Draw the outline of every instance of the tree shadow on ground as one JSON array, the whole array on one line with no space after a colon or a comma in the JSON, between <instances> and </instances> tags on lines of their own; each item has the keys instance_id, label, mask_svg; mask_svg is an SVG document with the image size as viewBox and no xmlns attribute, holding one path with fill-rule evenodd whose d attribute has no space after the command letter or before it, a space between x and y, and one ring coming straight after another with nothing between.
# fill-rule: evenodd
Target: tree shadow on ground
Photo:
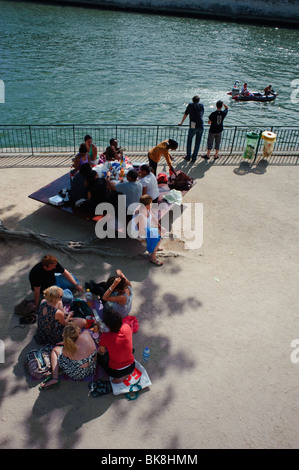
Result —
<instances>
[{"instance_id":1,"label":"tree shadow on ground","mask_svg":"<svg viewBox=\"0 0 299 470\"><path fill-rule=\"evenodd\" d=\"M195 296L189 298L183 303L175 292L161 295L158 280L151 276L152 270L159 269L149 263L146 257L134 257L129 253L127 240L113 240L112 243L119 252L126 252L127 257L106 257L101 255L77 253L75 259L67 253L51 250L59 262L78 277L82 283L93 279L98 282L106 278L119 267L134 284L133 295L138 297L140 305L139 311L134 310L134 298L132 314L137 316L139 323L139 330L133 337L136 359L140 361L144 345L151 345L151 361L146 367L153 384L167 376L170 370L174 369L181 374L184 369L190 370L195 367L194 361L185 353L172 352L175 348L166 331L164 335L155 331L155 324L183 312L187 302L193 308L200 308L201 303ZM43 448L48 447L54 431L60 436L61 447L73 448L80 440L83 425L101 416L113 405L113 412L120 413L119 424L131 414L132 407L123 409L120 405L126 397L109 395L96 399L89 396L88 383L71 383L63 380L57 388L39 394L33 408L22 418L26 439L25 446ZM3 244L1 248L6 254L6 258L10 265L15 267L8 278L1 278L0 287L3 291L3 305L1 314L3 327L3 340L7 339L6 358L1 386L2 401L8 392L11 396L23 393L25 398L27 390L39 384L30 382L25 376L23 363L27 352L37 346L32 338L36 325L25 326L25 328L16 328L18 321L13 312L13 298L16 304L30 292L28 274L32 266L38 262L45 253L42 246L27 247L22 243L10 241ZM148 404L148 420L155 421L156 413L164 414L163 405L166 399L169 405L174 398L170 386L162 394L155 406L155 413L151 413L152 403ZM179 274L179 268L175 264L175 260L170 258L162 269ZM180 436L174 433L172 439L175 443ZM11 381L11 369L16 380ZM74 227L70 226L67 232L71 233ZM6 311L6 305L10 305L10 311ZM147 395L147 391L143 391L141 395ZM143 417L139 419L141 426ZM9 284L10 290L5 289Z\"/></svg>"}]
</instances>

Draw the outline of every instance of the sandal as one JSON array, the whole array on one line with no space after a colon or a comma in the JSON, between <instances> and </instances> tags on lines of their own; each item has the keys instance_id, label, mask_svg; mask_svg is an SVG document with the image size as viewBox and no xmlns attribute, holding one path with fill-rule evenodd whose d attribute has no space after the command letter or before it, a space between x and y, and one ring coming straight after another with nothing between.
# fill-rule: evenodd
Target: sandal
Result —
<instances>
[{"instance_id":1,"label":"sandal","mask_svg":"<svg viewBox=\"0 0 299 470\"><path fill-rule=\"evenodd\" d=\"M40 391L45 390L51 389L59 384L59 379L54 378L51 376L49 376L40 384L39 389ZM47 386L46 385L50 380L54 380L55 381L54 383Z\"/></svg>"},{"instance_id":2,"label":"sandal","mask_svg":"<svg viewBox=\"0 0 299 470\"><path fill-rule=\"evenodd\" d=\"M150 262L157 266L163 266L164 263L160 261L157 259L153 260L150 260Z\"/></svg>"},{"instance_id":3,"label":"sandal","mask_svg":"<svg viewBox=\"0 0 299 470\"><path fill-rule=\"evenodd\" d=\"M89 385L90 391L90 395L95 398L99 397L99 396L108 394L112 392L112 387L110 381L106 381L101 379L97 379L99 380L90 383Z\"/></svg>"}]
</instances>

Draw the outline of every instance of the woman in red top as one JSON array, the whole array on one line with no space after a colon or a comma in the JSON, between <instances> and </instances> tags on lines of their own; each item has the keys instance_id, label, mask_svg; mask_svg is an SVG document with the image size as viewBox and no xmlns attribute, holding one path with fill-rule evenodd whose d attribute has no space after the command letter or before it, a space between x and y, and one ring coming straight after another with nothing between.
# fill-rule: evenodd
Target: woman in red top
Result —
<instances>
[{"instance_id":1,"label":"woman in red top","mask_svg":"<svg viewBox=\"0 0 299 470\"><path fill-rule=\"evenodd\" d=\"M103 316L103 321L110 331L108 332L103 332L100 337L98 355L98 362L113 379L112 383L120 383L135 370L135 362L133 352L133 342L132 338L133 332L131 326L127 324L123 324L121 315L117 312L113 311L106 311Z\"/></svg>"}]
</instances>

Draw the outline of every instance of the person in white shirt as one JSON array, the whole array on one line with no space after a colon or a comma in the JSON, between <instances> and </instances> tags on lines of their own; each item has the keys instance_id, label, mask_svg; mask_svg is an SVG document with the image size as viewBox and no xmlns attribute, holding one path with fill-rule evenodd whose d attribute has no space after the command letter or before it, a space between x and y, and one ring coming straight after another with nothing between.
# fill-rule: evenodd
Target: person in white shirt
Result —
<instances>
[{"instance_id":1,"label":"person in white shirt","mask_svg":"<svg viewBox=\"0 0 299 470\"><path fill-rule=\"evenodd\" d=\"M152 200L155 204L158 200L159 194L159 189L156 177L152 172L150 167L146 164L144 164L140 166L138 174L139 176L139 180L142 185L143 189L142 190L142 194L147 194L151 196Z\"/></svg>"}]
</instances>

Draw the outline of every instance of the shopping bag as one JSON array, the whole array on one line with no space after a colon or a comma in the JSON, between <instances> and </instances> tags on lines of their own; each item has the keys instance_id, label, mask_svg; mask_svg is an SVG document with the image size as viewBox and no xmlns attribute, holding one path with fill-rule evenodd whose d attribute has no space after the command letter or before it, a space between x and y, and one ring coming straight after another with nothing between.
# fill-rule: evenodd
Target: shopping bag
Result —
<instances>
[{"instance_id":1,"label":"shopping bag","mask_svg":"<svg viewBox=\"0 0 299 470\"><path fill-rule=\"evenodd\" d=\"M135 360L135 368L133 372L129 375L127 379L122 382L117 384L112 382L113 378L110 378L112 389L113 394L116 395L125 394L128 400L133 400L138 398L139 392L140 390L150 386L151 382L147 372L143 366L139 362ZM133 395L130 394L133 392Z\"/></svg>"}]
</instances>

